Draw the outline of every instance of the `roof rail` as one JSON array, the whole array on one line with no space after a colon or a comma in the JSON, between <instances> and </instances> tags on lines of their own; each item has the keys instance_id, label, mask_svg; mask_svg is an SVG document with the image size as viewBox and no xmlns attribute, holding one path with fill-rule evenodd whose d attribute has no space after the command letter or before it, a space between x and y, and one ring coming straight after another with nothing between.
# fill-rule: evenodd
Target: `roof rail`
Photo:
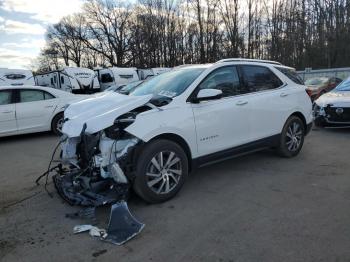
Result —
<instances>
[{"instance_id":1,"label":"roof rail","mask_svg":"<svg viewBox=\"0 0 350 262\"><path fill-rule=\"evenodd\" d=\"M226 58L228 59L223 59L216 62L216 63L231 62L250 62L263 63L279 65L283 65L280 63L275 61L267 60L254 59L238 58Z\"/></svg>"}]
</instances>

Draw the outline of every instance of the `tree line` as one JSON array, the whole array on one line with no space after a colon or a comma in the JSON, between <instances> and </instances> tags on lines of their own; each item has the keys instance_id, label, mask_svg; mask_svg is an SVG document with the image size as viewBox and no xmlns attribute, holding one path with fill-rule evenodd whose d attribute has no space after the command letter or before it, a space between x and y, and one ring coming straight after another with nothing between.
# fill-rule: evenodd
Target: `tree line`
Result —
<instances>
[{"instance_id":1,"label":"tree line","mask_svg":"<svg viewBox=\"0 0 350 262\"><path fill-rule=\"evenodd\" d=\"M39 71L51 70L70 65L92 68L112 66L145 68L152 67L171 67L182 64L205 63L214 62L222 58L237 57L275 60L301 70L307 67L320 68L343 67L350 65L350 0L205 0L139 0L135 3L123 2L116 0L86 0L82 12L65 17L60 22L49 27L46 34L46 44L35 64Z\"/></svg>"}]
</instances>

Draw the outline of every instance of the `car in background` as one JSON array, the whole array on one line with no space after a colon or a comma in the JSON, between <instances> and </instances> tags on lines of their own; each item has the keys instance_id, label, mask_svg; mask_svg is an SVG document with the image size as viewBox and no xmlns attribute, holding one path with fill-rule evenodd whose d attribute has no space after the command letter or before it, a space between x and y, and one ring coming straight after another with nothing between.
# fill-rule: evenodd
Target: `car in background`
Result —
<instances>
[{"instance_id":1,"label":"car in background","mask_svg":"<svg viewBox=\"0 0 350 262\"><path fill-rule=\"evenodd\" d=\"M342 82L342 79L334 77L314 77L316 78L312 78L305 81L305 85L307 86L307 91L313 102L315 100L322 95L334 89L338 84Z\"/></svg>"},{"instance_id":2,"label":"car in background","mask_svg":"<svg viewBox=\"0 0 350 262\"><path fill-rule=\"evenodd\" d=\"M314 121L316 126L323 127L350 127L350 77L345 80L329 93L323 95L315 101L314 108Z\"/></svg>"},{"instance_id":3,"label":"car in background","mask_svg":"<svg viewBox=\"0 0 350 262\"><path fill-rule=\"evenodd\" d=\"M84 95L75 95L71 93L48 87L36 86L3 86L0 90L0 137L23 134L28 133L32 133L52 130L56 134L60 134L63 123L63 113L66 107L71 103L83 100L90 96Z\"/></svg>"}]
</instances>

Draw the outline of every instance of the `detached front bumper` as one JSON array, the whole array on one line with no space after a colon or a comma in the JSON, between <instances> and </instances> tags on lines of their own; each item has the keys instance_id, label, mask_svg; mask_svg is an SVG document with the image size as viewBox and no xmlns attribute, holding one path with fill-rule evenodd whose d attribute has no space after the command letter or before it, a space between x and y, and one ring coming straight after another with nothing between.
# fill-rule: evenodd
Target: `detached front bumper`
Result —
<instances>
[{"instance_id":1,"label":"detached front bumper","mask_svg":"<svg viewBox=\"0 0 350 262\"><path fill-rule=\"evenodd\" d=\"M118 201L125 200L128 198L129 185L127 184L116 183L111 179L105 179L101 180L97 179L92 179L82 176L78 177L81 172L77 170L76 171L68 170L64 171L59 169L53 177L53 181L56 189L59 195L67 202L71 205L76 205L88 207L96 207L114 203Z\"/></svg>"}]
</instances>

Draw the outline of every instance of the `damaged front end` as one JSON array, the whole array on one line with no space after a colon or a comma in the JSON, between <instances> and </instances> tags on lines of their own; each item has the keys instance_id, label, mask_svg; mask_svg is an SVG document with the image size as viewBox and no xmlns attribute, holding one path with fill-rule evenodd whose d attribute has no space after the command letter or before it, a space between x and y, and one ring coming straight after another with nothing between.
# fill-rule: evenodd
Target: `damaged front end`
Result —
<instances>
[{"instance_id":1,"label":"damaged front end","mask_svg":"<svg viewBox=\"0 0 350 262\"><path fill-rule=\"evenodd\" d=\"M93 219L92 225L96 223L95 208L111 204L111 212L109 226L106 233L100 235L100 239L117 244L121 244L138 234L143 229L144 224L140 223L131 215L126 202L128 198L130 185L134 178L136 156L141 149L144 142L140 139L125 131L127 127L133 124L138 114L155 108L155 106L149 103L150 97L131 98L127 96L115 95L108 95L86 100L69 106L65 112L65 121L62 131L63 135L60 140L61 150L59 164L53 168L49 167L47 172L38 179L54 171L53 180L58 193L68 204L83 206L84 209L76 213L66 215L72 218L76 217ZM121 229L116 226L117 223L128 227Z\"/></svg>"},{"instance_id":2,"label":"damaged front end","mask_svg":"<svg viewBox=\"0 0 350 262\"><path fill-rule=\"evenodd\" d=\"M127 133L124 129L135 121L136 112L130 112L117 118L113 125L99 132L92 134L86 133L87 125L84 125L79 137L64 137L61 146L62 151L61 156L61 164L53 178L55 186L59 195L71 205L92 206L96 207L128 199L129 182L133 176L133 164L135 152L142 143L141 140Z\"/></svg>"}]
</instances>

